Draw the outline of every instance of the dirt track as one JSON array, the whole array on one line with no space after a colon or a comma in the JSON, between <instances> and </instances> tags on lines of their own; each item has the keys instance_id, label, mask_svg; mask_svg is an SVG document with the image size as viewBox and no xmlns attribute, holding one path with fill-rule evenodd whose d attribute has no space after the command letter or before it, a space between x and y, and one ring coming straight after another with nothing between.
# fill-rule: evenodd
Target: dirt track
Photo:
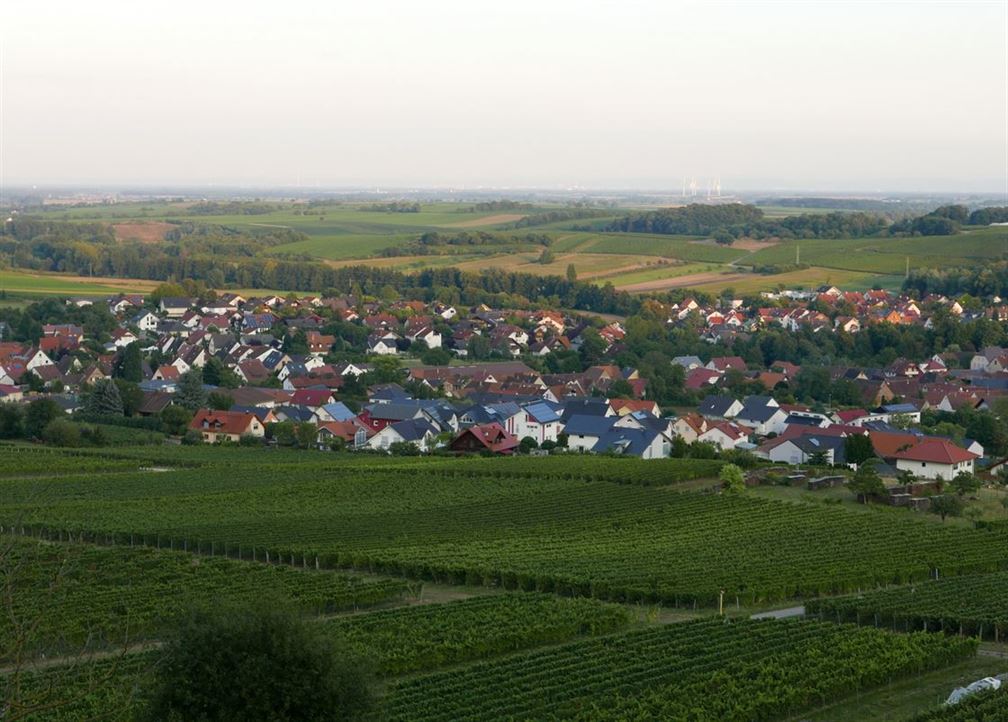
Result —
<instances>
[{"instance_id":1,"label":"dirt track","mask_svg":"<svg viewBox=\"0 0 1008 722\"><path fill-rule=\"evenodd\" d=\"M172 224L163 222L151 221L147 222L128 222L112 224L117 240L136 240L146 243L151 243L163 241L167 231L176 227Z\"/></svg>"},{"instance_id":2,"label":"dirt track","mask_svg":"<svg viewBox=\"0 0 1008 722\"><path fill-rule=\"evenodd\" d=\"M520 220L525 217L525 214L500 214L496 215L476 218L469 220L448 224L447 227L465 228L491 225L514 222Z\"/></svg>"},{"instance_id":3,"label":"dirt track","mask_svg":"<svg viewBox=\"0 0 1008 722\"><path fill-rule=\"evenodd\" d=\"M752 274L743 273L703 272L630 284L616 287L620 290L630 292L648 292L695 286L710 283L722 281L732 282L753 276Z\"/></svg>"}]
</instances>

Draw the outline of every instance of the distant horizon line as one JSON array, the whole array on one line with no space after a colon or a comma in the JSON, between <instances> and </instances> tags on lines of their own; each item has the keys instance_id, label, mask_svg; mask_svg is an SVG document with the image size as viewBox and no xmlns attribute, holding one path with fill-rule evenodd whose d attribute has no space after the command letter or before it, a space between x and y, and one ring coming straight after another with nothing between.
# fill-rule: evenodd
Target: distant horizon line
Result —
<instances>
[{"instance_id":1,"label":"distant horizon line","mask_svg":"<svg viewBox=\"0 0 1008 722\"><path fill-rule=\"evenodd\" d=\"M118 193L141 192L191 192L209 190L217 192L238 191L264 191L274 193L307 193L311 194L344 193L377 194L438 192L443 193L565 193L650 193L712 201L717 198L729 198L741 193L747 194L764 193L772 195L862 197L921 195L936 196L962 195L971 196L1008 196L1008 189L985 189L867 188L849 187L813 188L797 186L761 186L757 185L722 188L720 196L709 196L706 189L698 189L696 194L682 195L680 187L641 185L576 185L549 184L533 185L507 184L497 185L475 184L311 184L186 182L149 182L110 181L106 182L21 182L0 184L0 197L15 192L61 191Z\"/></svg>"}]
</instances>

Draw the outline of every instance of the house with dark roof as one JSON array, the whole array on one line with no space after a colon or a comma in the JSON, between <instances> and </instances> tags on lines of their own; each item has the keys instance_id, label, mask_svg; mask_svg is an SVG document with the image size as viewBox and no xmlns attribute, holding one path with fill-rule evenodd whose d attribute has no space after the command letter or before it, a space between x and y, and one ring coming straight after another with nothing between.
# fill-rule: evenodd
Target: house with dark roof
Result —
<instances>
[{"instance_id":1,"label":"house with dark roof","mask_svg":"<svg viewBox=\"0 0 1008 722\"><path fill-rule=\"evenodd\" d=\"M593 451L600 440L612 430L619 418L615 416L603 416L573 415L564 423L564 432L568 438L568 448L574 451Z\"/></svg>"},{"instance_id":2,"label":"house with dark roof","mask_svg":"<svg viewBox=\"0 0 1008 722\"><path fill-rule=\"evenodd\" d=\"M724 395L709 395L701 401L698 407L698 412L702 415L708 418L719 419L729 419L734 418L737 414L743 410L744 406L740 401L730 396Z\"/></svg>"},{"instance_id":3,"label":"house with dark roof","mask_svg":"<svg viewBox=\"0 0 1008 722\"><path fill-rule=\"evenodd\" d=\"M399 421L386 425L365 442L368 448L387 451L395 443L408 443L416 445L423 452L431 450L435 443L438 429L425 418L420 417Z\"/></svg>"},{"instance_id":4,"label":"house with dark roof","mask_svg":"<svg viewBox=\"0 0 1008 722\"><path fill-rule=\"evenodd\" d=\"M463 429L453 438L447 447L452 451L458 453L476 453L489 452L505 455L512 454L519 445L519 441L516 436L506 431L499 423L479 424Z\"/></svg>"},{"instance_id":5,"label":"house with dark roof","mask_svg":"<svg viewBox=\"0 0 1008 722\"><path fill-rule=\"evenodd\" d=\"M511 420L515 427L507 429L520 439L527 437L533 438L540 445L546 441L556 441L562 427L561 418L553 406L543 401L527 404L519 408L519 412Z\"/></svg>"},{"instance_id":6,"label":"house with dark roof","mask_svg":"<svg viewBox=\"0 0 1008 722\"><path fill-rule=\"evenodd\" d=\"M646 459L666 458L669 454L671 447L671 439L665 434L653 428L625 428L614 425L609 431L602 435L591 451L597 453L614 453Z\"/></svg>"},{"instance_id":7,"label":"house with dark roof","mask_svg":"<svg viewBox=\"0 0 1008 722\"><path fill-rule=\"evenodd\" d=\"M781 409L777 401L768 396L750 396L745 399L741 409L734 414L734 421L738 424L751 428L756 435L765 436L771 433L778 434L784 430L788 413Z\"/></svg>"}]
</instances>

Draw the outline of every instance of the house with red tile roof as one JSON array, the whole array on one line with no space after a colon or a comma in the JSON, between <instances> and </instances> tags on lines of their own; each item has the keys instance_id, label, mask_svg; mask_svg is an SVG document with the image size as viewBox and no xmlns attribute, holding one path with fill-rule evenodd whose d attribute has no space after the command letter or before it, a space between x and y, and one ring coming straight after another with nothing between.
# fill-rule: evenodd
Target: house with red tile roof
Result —
<instances>
[{"instance_id":1,"label":"house with red tile roof","mask_svg":"<svg viewBox=\"0 0 1008 722\"><path fill-rule=\"evenodd\" d=\"M960 473L973 473L976 455L943 438L925 437L913 446L897 451L894 455L897 470L908 471L920 478L950 481Z\"/></svg>"},{"instance_id":2,"label":"house with red tile roof","mask_svg":"<svg viewBox=\"0 0 1008 722\"><path fill-rule=\"evenodd\" d=\"M482 424L477 424L460 431L451 441L448 448L452 451L459 453L477 453L487 451L497 454L512 454L519 445L517 437L509 433L497 422Z\"/></svg>"},{"instance_id":3,"label":"house with red tile roof","mask_svg":"<svg viewBox=\"0 0 1008 722\"><path fill-rule=\"evenodd\" d=\"M200 409L190 423L189 429L199 431L205 443L213 443L226 440L236 442L244 435L263 437L265 433L265 427L254 414L249 413Z\"/></svg>"}]
</instances>

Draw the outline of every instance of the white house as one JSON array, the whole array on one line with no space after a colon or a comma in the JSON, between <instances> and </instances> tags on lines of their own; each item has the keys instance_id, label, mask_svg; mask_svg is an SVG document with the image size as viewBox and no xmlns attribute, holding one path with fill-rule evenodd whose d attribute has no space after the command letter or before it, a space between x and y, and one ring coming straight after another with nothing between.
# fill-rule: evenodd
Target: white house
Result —
<instances>
[{"instance_id":1,"label":"white house","mask_svg":"<svg viewBox=\"0 0 1008 722\"><path fill-rule=\"evenodd\" d=\"M409 419L388 425L378 432L367 441L365 445L372 449L388 450L393 443L413 443L423 452L429 451L435 444L437 431L426 419Z\"/></svg>"},{"instance_id":2,"label":"white house","mask_svg":"<svg viewBox=\"0 0 1008 722\"><path fill-rule=\"evenodd\" d=\"M156 331L159 321L158 316L148 311L139 314L132 319L131 323L143 331L149 332Z\"/></svg>"},{"instance_id":3,"label":"white house","mask_svg":"<svg viewBox=\"0 0 1008 722\"><path fill-rule=\"evenodd\" d=\"M531 437L540 445L545 441L556 441L561 429L561 419L549 405L541 402L537 402L526 405L522 408L520 413L514 416L514 429L513 433L519 440L526 437Z\"/></svg>"},{"instance_id":4,"label":"white house","mask_svg":"<svg viewBox=\"0 0 1008 722\"><path fill-rule=\"evenodd\" d=\"M368 342L368 352L373 354L382 355L395 355L399 352L396 343L399 337L394 332L387 332L379 336L372 336Z\"/></svg>"},{"instance_id":5,"label":"white house","mask_svg":"<svg viewBox=\"0 0 1008 722\"><path fill-rule=\"evenodd\" d=\"M709 442L721 449L734 449L737 444L747 441L748 435L741 427L729 422L714 422L709 425L707 430L697 436L697 441L702 442Z\"/></svg>"},{"instance_id":6,"label":"white house","mask_svg":"<svg viewBox=\"0 0 1008 722\"><path fill-rule=\"evenodd\" d=\"M918 443L906 449L898 451L894 454L897 469L909 471L919 478L949 481L962 472L973 473L976 455L944 439L938 438L924 438Z\"/></svg>"}]
</instances>

